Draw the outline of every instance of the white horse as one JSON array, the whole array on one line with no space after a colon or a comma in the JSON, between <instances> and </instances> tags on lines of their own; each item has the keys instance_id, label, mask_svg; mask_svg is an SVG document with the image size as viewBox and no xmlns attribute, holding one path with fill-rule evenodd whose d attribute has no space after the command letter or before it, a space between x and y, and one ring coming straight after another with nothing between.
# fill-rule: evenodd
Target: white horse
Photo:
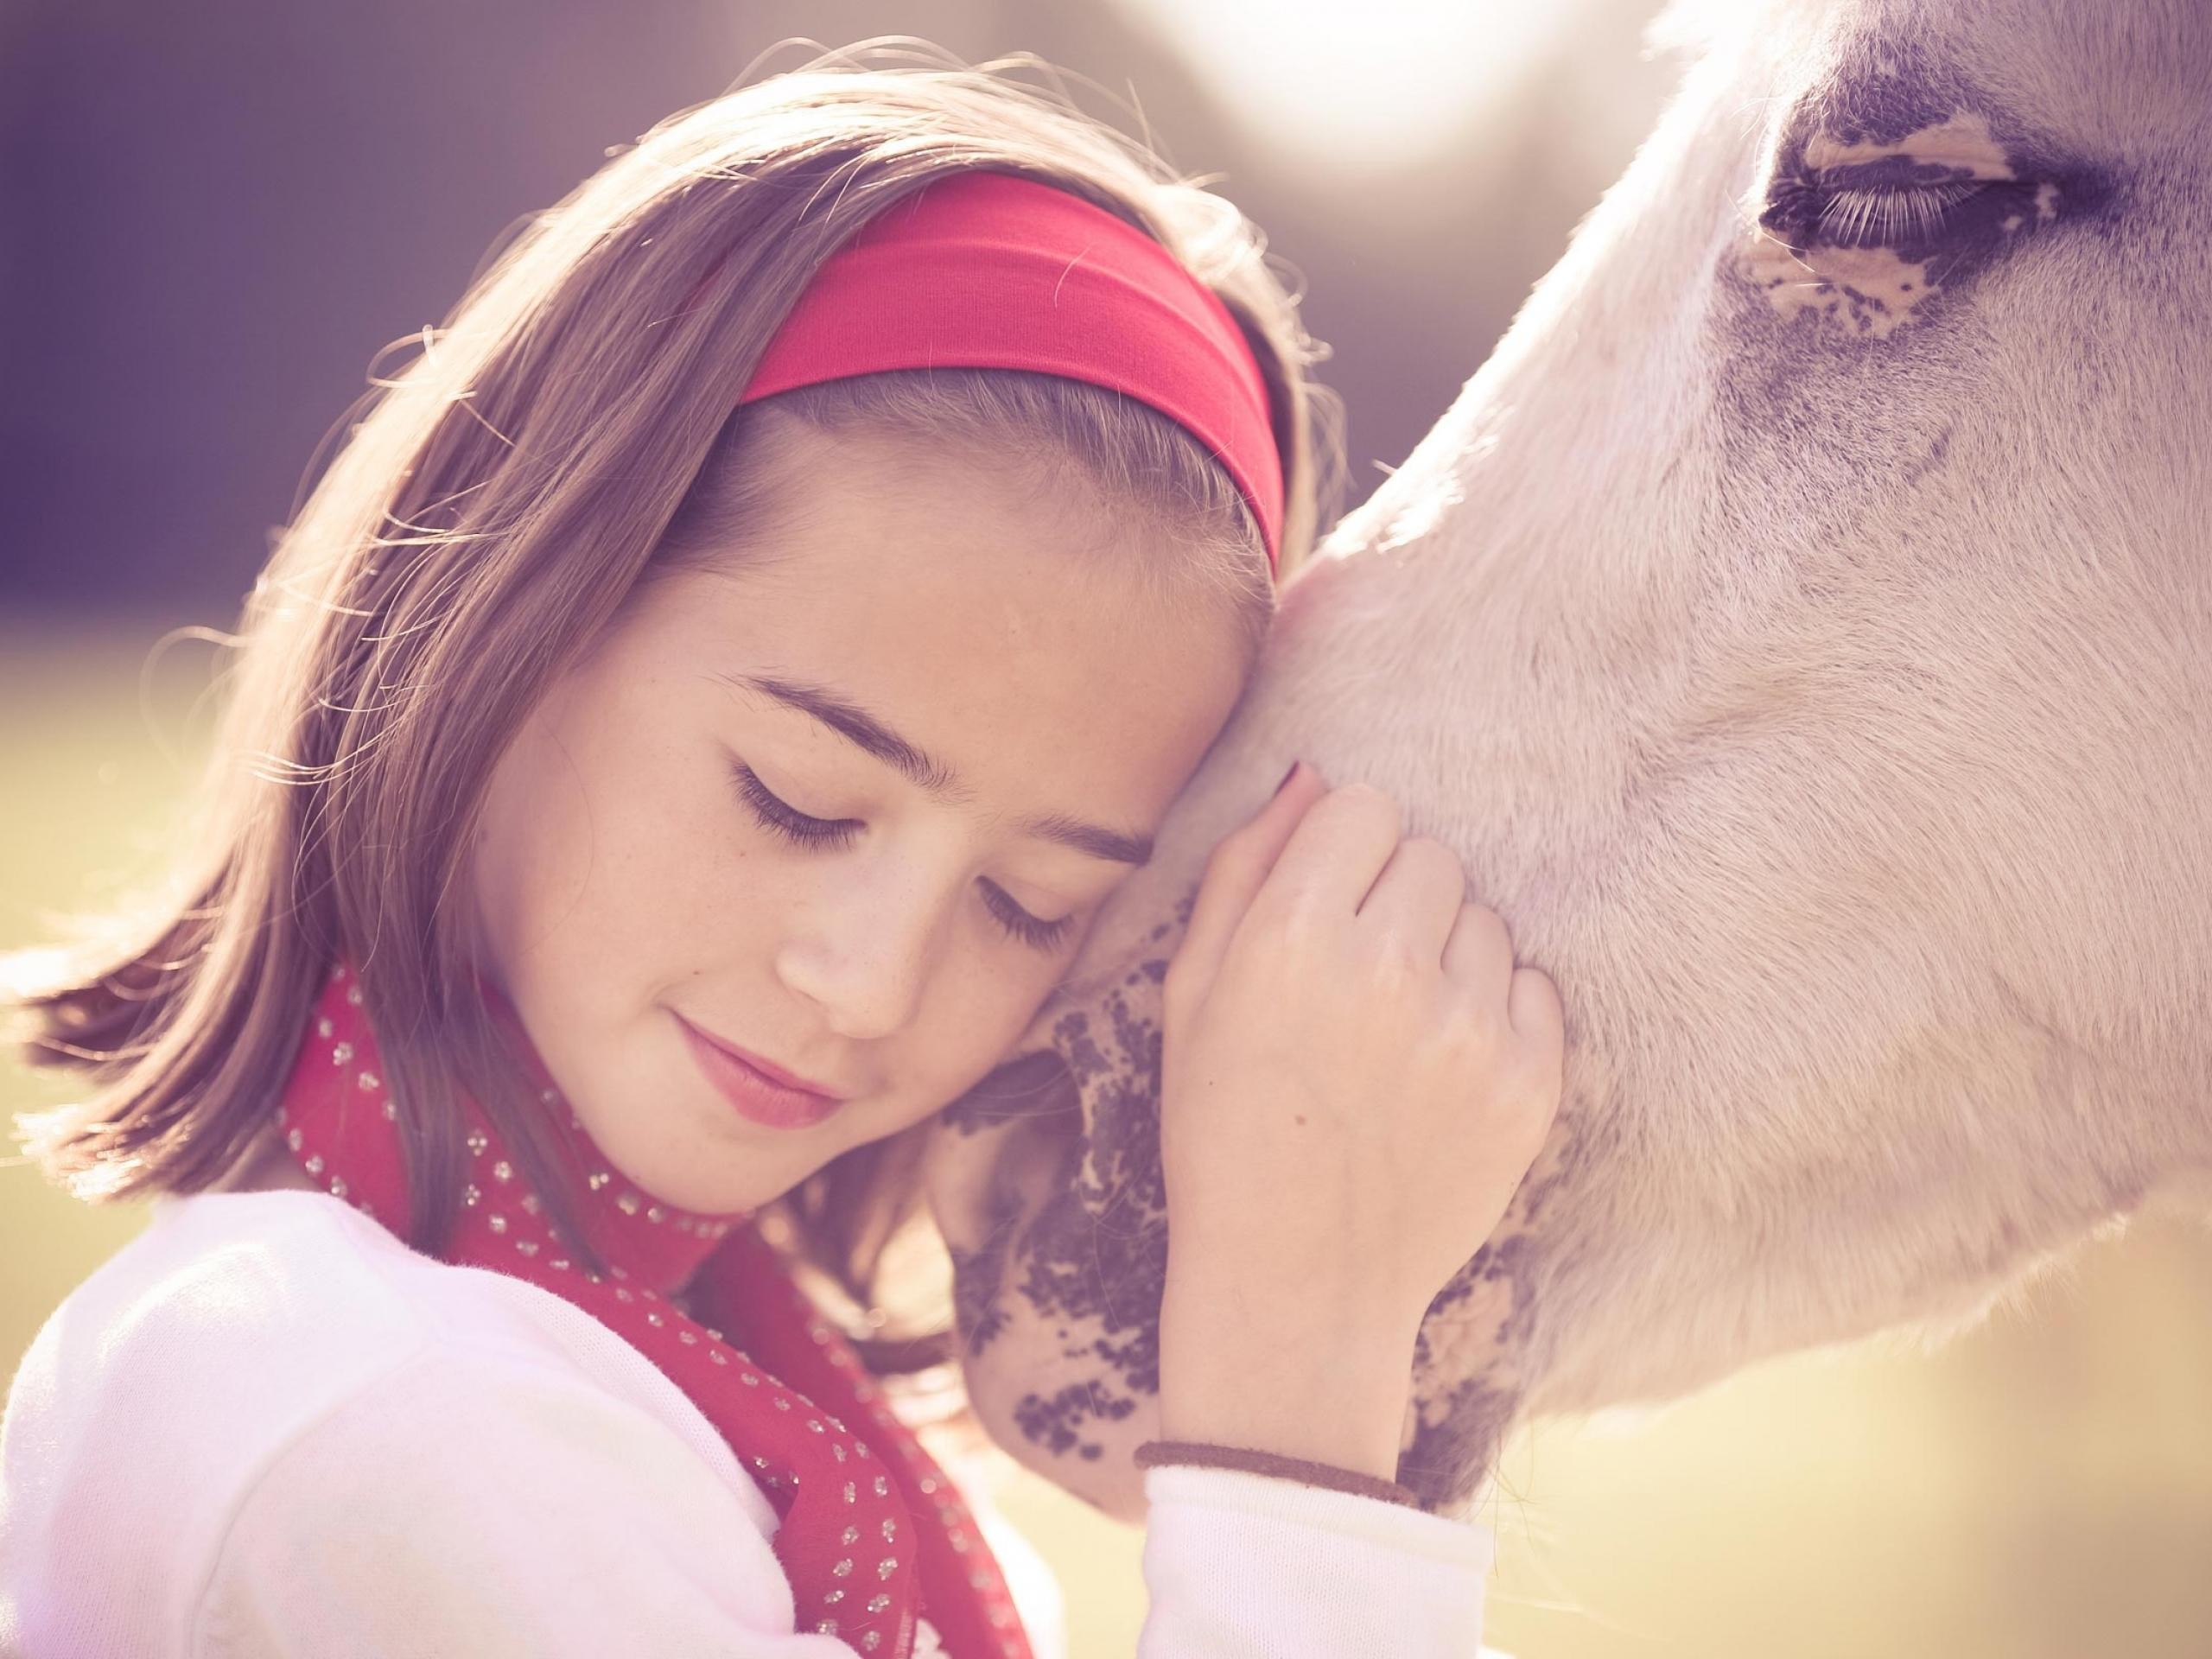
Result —
<instances>
[{"instance_id":1,"label":"white horse","mask_svg":"<svg viewBox=\"0 0 2212 1659\"><path fill-rule=\"evenodd\" d=\"M1669 110L1440 424L1293 584L1252 690L1012 1064L950 1112L930 1151L933 1207L953 1249L969 1389L994 1437L1023 1462L1124 1519L1143 1510L1130 1450L1155 1430L1155 1323L1168 1243L1156 1145L1160 967L1173 950L1205 854L1304 755L1332 783L1369 779L1407 804L1408 830L1445 840L1569 1010L1568 1089L1556 1132L1497 1237L1434 1300L1419 1347L1399 1472L1437 1511L1465 1512L1518 1417L1677 1395L1764 1356L1904 1323L1961 1328L2022 1277L2152 1198L2212 1197L2212 4L2202 0L1774 0L1672 10L1656 30L1690 61Z\"/></svg>"}]
</instances>

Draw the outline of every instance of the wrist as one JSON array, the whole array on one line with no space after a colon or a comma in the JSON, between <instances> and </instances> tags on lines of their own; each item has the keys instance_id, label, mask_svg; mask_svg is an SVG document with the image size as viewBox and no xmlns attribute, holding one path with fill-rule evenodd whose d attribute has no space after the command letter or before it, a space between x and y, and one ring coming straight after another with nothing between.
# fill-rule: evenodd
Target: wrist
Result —
<instances>
[{"instance_id":1,"label":"wrist","mask_svg":"<svg viewBox=\"0 0 2212 1659\"><path fill-rule=\"evenodd\" d=\"M1198 1295L1194 1286L1172 1284L1160 1326L1160 1439L1242 1447L1394 1479L1410 1392L1413 1355L1418 1322L1380 1317L1372 1310L1311 1302L1256 1308L1233 1293Z\"/></svg>"},{"instance_id":2,"label":"wrist","mask_svg":"<svg viewBox=\"0 0 2212 1659\"><path fill-rule=\"evenodd\" d=\"M1397 1481L1330 1464L1205 1442L1179 1442L1154 1440L1137 1446L1134 1459L1139 1470L1164 1465L1232 1470L1333 1490L1415 1508L1421 1507L1418 1495Z\"/></svg>"},{"instance_id":3,"label":"wrist","mask_svg":"<svg viewBox=\"0 0 2212 1659\"><path fill-rule=\"evenodd\" d=\"M1369 1370L1410 1383L1411 1358L1427 1306L1401 1307L1360 1285L1335 1290L1303 1280L1294 1292L1274 1281L1255 1284L1251 1277L1176 1270L1172 1263L1166 1278L1160 1317L1162 1361L1198 1362L1220 1355L1248 1373L1254 1357L1263 1353L1271 1369L1279 1359L1325 1358L1345 1370L1363 1361Z\"/></svg>"}]
</instances>

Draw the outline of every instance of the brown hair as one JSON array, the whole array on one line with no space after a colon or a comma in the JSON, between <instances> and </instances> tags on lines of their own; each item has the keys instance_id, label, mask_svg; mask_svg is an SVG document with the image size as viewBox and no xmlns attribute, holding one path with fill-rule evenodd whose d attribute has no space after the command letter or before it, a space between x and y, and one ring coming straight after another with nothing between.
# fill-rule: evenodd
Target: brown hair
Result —
<instances>
[{"instance_id":1,"label":"brown hair","mask_svg":"<svg viewBox=\"0 0 2212 1659\"><path fill-rule=\"evenodd\" d=\"M537 699L653 575L692 561L727 559L758 522L781 420L929 429L1073 465L1118 512L1144 512L1171 533L1137 578L1216 607L1250 665L1274 601L1255 527L1225 473L1183 429L1125 397L1050 377L999 372L878 375L791 392L734 412L734 395L819 263L874 213L947 172L979 168L1026 175L1081 195L1154 235L1217 293L1244 329L1267 378L1288 487L1281 574L1306 556L1338 475L1332 404L1306 378L1316 353L1243 216L1052 90L1016 79L1028 58L969 67L935 54L861 48L744 87L669 118L499 248L415 361L364 395L348 435L285 531L246 603L196 846L154 912L106 917L98 936L5 963L33 1063L82 1071L96 1085L89 1100L18 1119L18 1136L49 1178L87 1200L202 1190L236 1164L266 1124L330 963L354 962L397 1101L413 1200L407 1242L439 1255L456 1218L466 1158L450 1100L465 1089L491 1114L580 1260L600 1266L553 1181L553 1123L518 1087L473 985L466 851L489 772ZM763 1211L764 1225L863 1310L875 1307L885 1247L919 1209L916 1158L924 1126L845 1153ZM864 1348L880 1372L913 1369Z\"/></svg>"}]
</instances>

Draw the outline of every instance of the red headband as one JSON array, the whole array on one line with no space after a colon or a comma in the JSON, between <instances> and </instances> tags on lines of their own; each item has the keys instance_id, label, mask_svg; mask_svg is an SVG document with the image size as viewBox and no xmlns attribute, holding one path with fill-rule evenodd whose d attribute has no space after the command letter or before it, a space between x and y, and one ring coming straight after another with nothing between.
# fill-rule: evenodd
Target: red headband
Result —
<instances>
[{"instance_id":1,"label":"red headband","mask_svg":"<svg viewBox=\"0 0 2212 1659\"><path fill-rule=\"evenodd\" d=\"M1229 472L1257 520L1273 569L1283 518L1283 480L1261 372L1244 336L1222 302L1156 240L1111 213L1061 189L1009 175L972 171L942 179L880 213L823 264L770 345L741 404L810 385L888 370L997 367L1049 373L1120 391L1167 416L1204 442Z\"/></svg>"}]
</instances>

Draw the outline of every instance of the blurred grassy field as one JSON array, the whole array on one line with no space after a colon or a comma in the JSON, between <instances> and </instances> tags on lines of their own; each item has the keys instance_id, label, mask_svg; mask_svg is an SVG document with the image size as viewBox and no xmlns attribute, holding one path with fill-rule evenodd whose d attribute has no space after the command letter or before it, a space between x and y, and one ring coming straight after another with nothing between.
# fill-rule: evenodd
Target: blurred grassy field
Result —
<instances>
[{"instance_id":1,"label":"blurred grassy field","mask_svg":"<svg viewBox=\"0 0 2212 1659\"><path fill-rule=\"evenodd\" d=\"M2212 1233L2148 1223L2088 1251L2012 1310L1931 1357L1896 1344L1795 1358L1759 1368L1637 1425L1540 1427L1513 1444L1503 1469L1488 1641L1524 1659L1769 1659L1770 1656L1902 1659L2196 1659L2212 1655ZM118 892L158 857L203 722L188 711L210 658L205 645L180 646L140 681L160 624L13 617L0 627L0 949L45 938L44 915ZM140 1226L137 1208L92 1210L61 1197L13 1163L0 1168L0 1369L10 1372L40 1324L74 1282ZM1143 1613L1137 1531L1105 1521L1025 1474L1003 1491L1001 1508L1055 1566L1067 1599L1073 1659L1127 1659ZM0 1059L0 1114L62 1097L54 1085Z\"/></svg>"}]
</instances>

